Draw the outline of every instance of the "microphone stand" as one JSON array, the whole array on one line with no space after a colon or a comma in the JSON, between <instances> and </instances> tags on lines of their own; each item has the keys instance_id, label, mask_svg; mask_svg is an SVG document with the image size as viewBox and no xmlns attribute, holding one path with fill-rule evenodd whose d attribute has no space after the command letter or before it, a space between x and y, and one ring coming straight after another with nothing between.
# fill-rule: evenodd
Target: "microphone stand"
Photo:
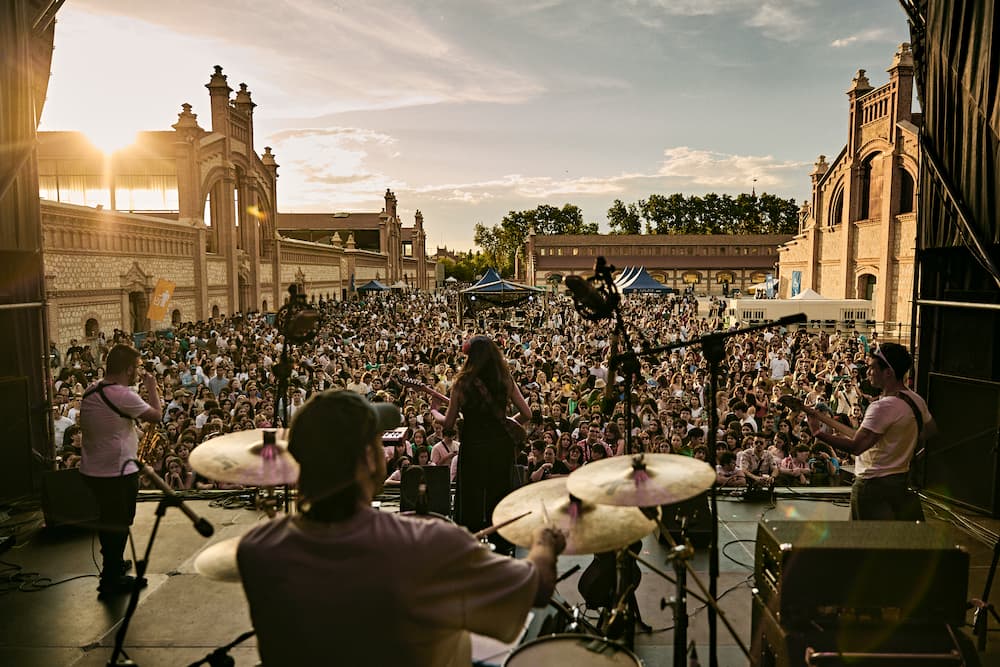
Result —
<instances>
[{"instance_id":1,"label":"microphone stand","mask_svg":"<svg viewBox=\"0 0 1000 667\"><path fill-rule=\"evenodd\" d=\"M725 357L725 342L728 338L749 332L805 322L806 315L802 313L781 318L773 322L750 326L727 332L709 334L693 340L644 349L640 355L631 350L617 355L624 364L629 357L636 359L646 356L654 357L677 348L700 345L703 353L709 364L709 434L712 438L708 442L706 461L714 471L716 467L715 442L717 438L719 417L715 402L722 362ZM717 489L714 483L710 489L710 508L711 522L709 560L708 618L709 628L709 667L718 667L717 647L718 641L717 619L719 612L716 602L718 595L719 561ZM723 616L724 621L745 654L749 659L751 654ZM661 521L661 530L669 534L667 527ZM691 571L695 581L701 583Z\"/></svg>"},{"instance_id":2,"label":"microphone stand","mask_svg":"<svg viewBox=\"0 0 1000 667\"><path fill-rule=\"evenodd\" d=\"M156 518L143 557L135 563L136 578L130 596L129 602L121 625L116 634L114 648L107 667L132 666L138 665L126 656L123 646L128 629L137 607L140 591L143 586L152 548L156 537L161 520L169 507L180 507L182 501L178 496L165 494L158 504L155 514ZM123 663L118 660L123 654L127 658Z\"/></svg>"},{"instance_id":3,"label":"microphone stand","mask_svg":"<svg viewBox=\"0 0 1000 667\"><path fill-rule=\"evenodd\" d=\"M280 426L286 430L289 426L289 388L292 369L290 359L289 349L292 343L303 343L312 339L318 331L319 313L310 307L304 294L298 294L298 288L294 283L288 286L289 301L277 311L275 322L278 330L284 337L280 361L272 367L277 383L274 394L274 417L276 422L280 421ZM284 487L283 505L285 513L289 512L289 491L287 483ZM266 450L264 456L273 456L273 450ZM272 443L265 442L265 447Z\"/></svg>"}]
</instances>

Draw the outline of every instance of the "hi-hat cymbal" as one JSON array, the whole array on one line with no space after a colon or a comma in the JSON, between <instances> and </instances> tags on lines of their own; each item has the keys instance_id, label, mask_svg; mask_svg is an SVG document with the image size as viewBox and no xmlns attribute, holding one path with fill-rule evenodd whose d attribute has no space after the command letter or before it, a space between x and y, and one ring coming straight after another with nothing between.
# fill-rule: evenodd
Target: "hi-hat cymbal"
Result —
<instances>
[{"instance_id":1,"label":"hi-hat cymbal","mask_svg":"<svg viewBox=\"0 0 1000 667\"><path fill-rule=\"evenodd\" d=\"M296 483L299 476L299 465L287 451L287 442L279 438L288 432L284 431L279 435L272 429L258 429L236 432L217 437L198 446L191 452L189 460L192 469L207 478L216 481L253 486L276 486ZM265 438L271 439L275 446L265 446Z\"/></svg>"},{"instance_id":2,"label":"hi-hat cymbal","mask_svg":"<svg viewBox=\"0 0 1000 667\"><path fill-rule=\"evenodd\" d=\"M516 490L500 501L493 512L493 523L498 524L528 512L527 516L498 530L505 539L519 546L531 546L533 532L548 520L552 526L563 531L566 537L565 554L587 554L607 552L625 547L653 531L656 523L644 516L637 508L615 507L608 505L599 505L571 498L566 488L567 478L562 477L529 484Z\"/></svg>"},{"instance_id":3,"label":"hi-hat cymbal","mask_svg":"<svg viewBox=\"0 0 1000 667\"><path fill-rule=\"evenodd\" d=\"M677 503L689 499L710 488L717 476L709 465L703 461L682 455L654 453L631 456L618 456L590 463L576 470L568 477L567 488L573 495L599 505L646 507Z\"/></svg>"},{"instance_id":4,"label":"hi-hat cymbal","mask_svg":"<svg viewBox=\"0 0 1000 667\"><path fill-rule=\"evenodd\" d=\"M194 567L198 574L212 580L237 583L241 581L237 560L237 551L241 536L218 542L206 548L195 558Z\"/></svg>"}]
</instances>

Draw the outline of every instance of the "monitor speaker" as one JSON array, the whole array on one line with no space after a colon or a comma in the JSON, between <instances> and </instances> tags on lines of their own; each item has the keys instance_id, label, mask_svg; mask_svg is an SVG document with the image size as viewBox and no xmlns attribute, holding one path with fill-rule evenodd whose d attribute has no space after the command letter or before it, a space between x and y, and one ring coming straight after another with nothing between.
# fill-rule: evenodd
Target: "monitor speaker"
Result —
<instances>
[{"instance_id":1,"label":"monitor speaker","mask_svg":"<svg viewBox=\"0 0 1000 667\"><path fill-rule=\"evenodd\" d=\"M400 512L416 511L421 473L427 486L428 504L428 511L444 516L451 516L451 489L450 466L418 466L412 465L404 471L401 477L400 498Z\"/></svg>"},{"instance_id":2,"label":"monitor speaker","mask_svg":"<svg viewBox=\"0 0 1000 667\"><path fill-rule=\"evenodd\" d=\"M68 525L84 525L96 522L98 518L98 509L96 500L92 492L83 479L78 469L55 470L42 472L42 508L47 528Z\"/></svg>"}]
</instances>

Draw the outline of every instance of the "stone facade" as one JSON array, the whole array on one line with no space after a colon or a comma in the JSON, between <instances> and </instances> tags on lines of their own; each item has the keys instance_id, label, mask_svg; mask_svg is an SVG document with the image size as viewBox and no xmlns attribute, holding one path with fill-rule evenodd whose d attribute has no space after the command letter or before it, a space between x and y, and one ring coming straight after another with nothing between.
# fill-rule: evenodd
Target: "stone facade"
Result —
<instances>
[{"instance_id":1,"label":"stone facade","mask_svg":"<svg viewBox=\"0 0 1000 667\"><path fill-rule=\"evenodd\" d=\"M780 296L791 297L793 281L803 290L810 288L829 298L873 298L877 330L891 336L908 337L912 320L916 234L916 181L918 170L918 134L921 117L911 111L913 84L913 58L908 44L900 45L888 70L889 83L874 89L861 69L847 91L849 127L847 144L830 164L821 154L811 175L812 196L801 208L799 234L780 248Z\"/></svg>"},{"instance_id":2,"label":"stone facade","mask_svg":"<svg viewBox=\"0 0 1000 667\"><path fill-rule=\"evenodd\" d=\"M423 216L417 211L414 228L403 228L395 210L395 196L387 190L385 210L376 216L374 248L357 248L352 241L316 242L283 236L277 228L277 163L269 146L260 154L254 149L253 101L245 83L234 95L218 65L208 83L211 129L202 129L190 104L184 104L171 131L140 132L135 145L105 156L75 131L38 133L38 173L41 202L46 301L50 336L63 350L73 338L84 340L116 328L131 332L163 329L175 323L256 310L274 311L287 300L287 288L294 283L310 299L347 297L352 274L359 285L376 276L391 282L405 279L412 288L434 287L435 262L426 260ZM163 321L149 322L145 313L159 279L171 280L176 286Z\"/></svg>"},{"instance_id":3,"label":"stone facade","mask_svg":"<svg viewBox=\"0 0 1000 667\"><path fill-rule=\"evenodd\" d=\"M278 213L278 233L285 237L343 248L350 258L346 267L348 278L353 275L356 287L376 278L388 285L401 284L418 289L432 289L438 282L436 262L428 258L426 251L426 237L422 212L416 210L413 227L404 227L398 213L396 195L387 188L384 197L384 206L380 212ZM373 261L366 253L379 255Z\"/></svg>"}]
</instances>

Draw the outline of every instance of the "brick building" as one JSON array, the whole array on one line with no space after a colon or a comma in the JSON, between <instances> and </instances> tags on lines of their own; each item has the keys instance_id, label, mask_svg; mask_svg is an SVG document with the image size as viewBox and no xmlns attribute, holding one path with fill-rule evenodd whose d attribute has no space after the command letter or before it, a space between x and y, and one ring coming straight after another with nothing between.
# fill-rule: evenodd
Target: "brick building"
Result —
<instances>
[{"instance_id":1,"label":"brick building","mask_svg":"<svg viewBox=\"0 0 1000 667\"><path fill-rule=\"evenodd\" d=\"M43 132L38 134L38 177L44 252L45 293L50 337L63 349L71 338L86 339L103 330L145 331L164 328L173 323L280 307L292 282L310 298L345 298L354 281L380 276L392 281L412 277L411 286L426 289L435 264L425 258L423 220L418 212L414 227L405 229L395 213L395 196L386 192L386 209L380 214L350 214L342 227L336 215L278 214L278 166L269 146L260 155L254 147L254 103L245 83L234 94L218 65L207 84L210 103L209 129L202 128L190 105L185 103L172 130L140 133L135 144L106 156L78 132ZM165 319L149 323L145 314L158 279L176 284ZM345 234L346 238L303 236L298 221L325 217L325 227ZM289 220L287 236L276 223ZM363 236L374 228L374 239Z\"/></svg>"},{"instance_id":2,"label":"brick building","mask_svg":"<svg viewBox=\"0 0 1000 667\"><path fill-rule=\"evenodd\" d=\"M790 239L791 235L548 235L542 236L529 232L525 249L525 261L518 269L518 277L533 287L556 284L569 275L591 275L597 257L602 256L619 270L629 266L644 266L652 277L667 286L680 290L691 287L696 294L722 295L725 285L747 292L752 285L764 282L768 274L776 272L778 257L776 248Z\"/></svg>"},{"instance_id":3,"label":"brick building","mask_svg":"<svg viewBox=\"0 0 1000 667\"><path fill-rule=\"evenodd\" d=\"M848 136L846 145L831 163L821 154L811 175L812 185L811 198L802 207L799 233L780 249L780 296L789 298L796 289L812 289L826 297L838 299L873 299L877 330L896 336L908 337L912 316L916 238L915 187L918 170L918 135L921 117L911 110L913 86L913 59L909 44L901 44L892 60L888 83L873 89L863 70L859 70L848 90Z\"/></svg>"}]
</instances>

